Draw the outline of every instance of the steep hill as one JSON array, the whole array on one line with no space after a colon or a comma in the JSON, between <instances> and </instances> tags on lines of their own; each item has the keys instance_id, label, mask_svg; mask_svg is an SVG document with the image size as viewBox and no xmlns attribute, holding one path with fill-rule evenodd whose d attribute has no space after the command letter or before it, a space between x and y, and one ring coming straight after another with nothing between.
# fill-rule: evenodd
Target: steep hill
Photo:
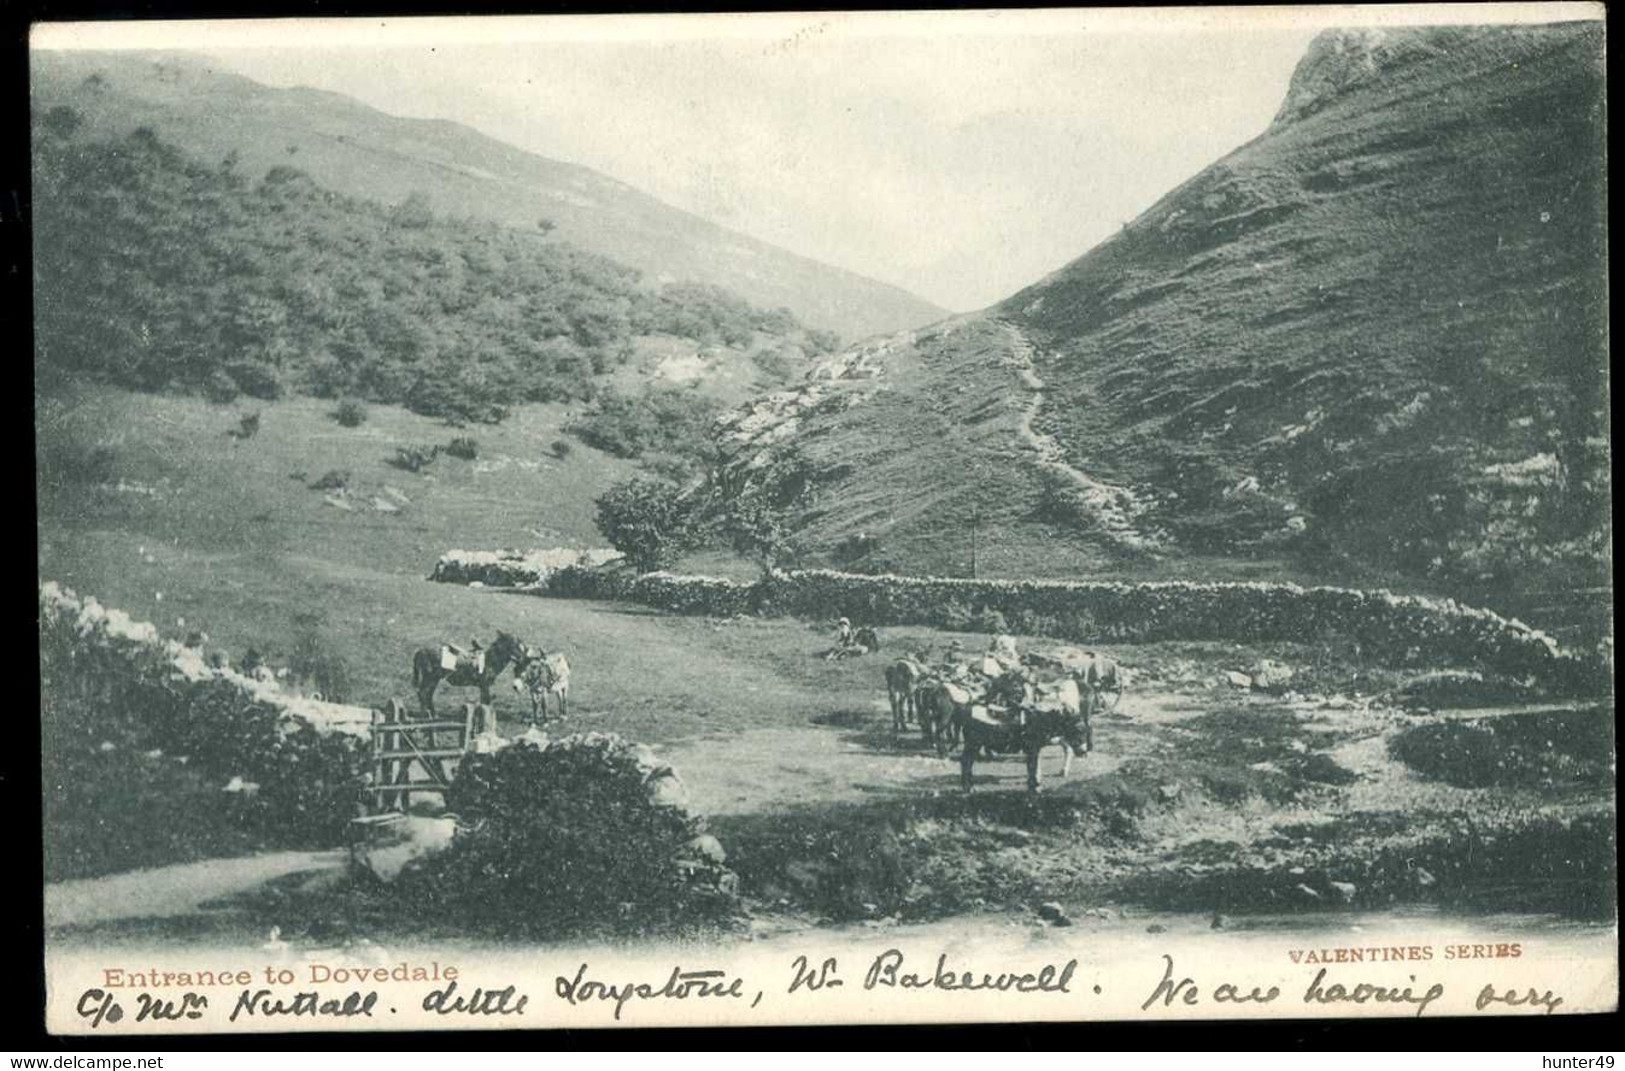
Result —
<instances>
[{"instance_id":1,"label":"steep hill","mask_svg":"<svg viewBox=\"0 0 1625 1071\"><path fill-rule=\"evenodd\" d=\"M834 338L802 327L787 310L762 310L716 287L692 284L641 287L633 270L603 257L486 222L441 218L417 198L393 207L336 194L293 167L278 164L254 182L233 161L203 164L143 128L117 139L86 133L80 113L65 104L36 113L34 155L36 369L43 388L72 373L142 389L200 393L222 402L242 393L268 399L290 392L404 403L421 414L490 421L521 402L643 396L643 389L663 384L664 413L702 412L778 383Z\"/></svg>"},{"instance_id":2,"label":"steep hill","mask_svg":"<svg viewBox=\"0 0 1625 1071\"><path fill-rule=\"evenodd\" d=\"M435 212L475 217L534 234L545 233L639 269L651 284L689 281L721 286L764 308L788 307L806 323L851 337L915 326L941 317L943 310L898 288L811 260L719 227L591 170L523 151L455 123L393 117L341 95L303 88L275 89L220 70L206 57L178 53L35 52L30 61L35 108L68 104L86 117L90 133L120 135L145 125L183 150L213 164L234 153L240 171L256 179L275 166L295 166L334 192L397 205L417 193Z\"/></svg>"},{"instance_id":3,"label":"steep hill","mask_svg":"<svg viewBox=\"0 0 1625 1071\"><path fill-rule=\"evenodd\" d=\"M1328 32L1316 40L1297 71L1278 118L1264 134L1183 184L1097 249L990 310L832 363L811 404L769 399L725 433L737 464L792 449L827 461L823 512L811 517L810 533L827 548L845 531L866 529L908 565L964 568L963 533L973 506L1001 549L1065 532L1071 547L1051 558L1058 570L1156 568L1209 574L1263 561L1302 575L1395 578L1446 590L1507 594L1608 584L1609 501L1602 26L1565 25Z\"/></svg>"}]
</instances>

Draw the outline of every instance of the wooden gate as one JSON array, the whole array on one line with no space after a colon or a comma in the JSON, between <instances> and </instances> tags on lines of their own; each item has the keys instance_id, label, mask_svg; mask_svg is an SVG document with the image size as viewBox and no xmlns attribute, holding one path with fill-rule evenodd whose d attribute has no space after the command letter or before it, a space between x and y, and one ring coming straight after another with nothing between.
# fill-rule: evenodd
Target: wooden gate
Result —
<instances>
[{"instance_id":1,"label":"wooden gate","mask_svg":"<svg viewBox=\"0 0 1625 1071\"><path fill-rule=\"evenodd\" d=\"M371 812L408 811L412 792L443 793L452 784L458 764L476 735L495 727L491 709L483 704L464 704L461 718L454 720L418 720L408 717L402 701L392 698L384 708L373 711L371 807Z\"/></svg>"}]
</instances>

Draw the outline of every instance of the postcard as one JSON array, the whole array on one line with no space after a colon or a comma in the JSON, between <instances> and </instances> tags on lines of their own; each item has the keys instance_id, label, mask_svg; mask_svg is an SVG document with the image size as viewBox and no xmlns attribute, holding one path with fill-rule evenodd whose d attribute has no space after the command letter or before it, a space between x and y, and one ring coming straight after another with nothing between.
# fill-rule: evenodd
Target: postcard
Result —
<instances>
[{"instance_id":1,"label":"postcard","mask_svg":"<svg viewBox=\"0 0 1625 1071\"><path fill-rule=\"evenodd\" d=\"M1571 1015L1618 1007L1603 7L1561 4L40 23L30 37L46 1028L61 1035L704 1025Z\"/></svg>"}]
</instances>

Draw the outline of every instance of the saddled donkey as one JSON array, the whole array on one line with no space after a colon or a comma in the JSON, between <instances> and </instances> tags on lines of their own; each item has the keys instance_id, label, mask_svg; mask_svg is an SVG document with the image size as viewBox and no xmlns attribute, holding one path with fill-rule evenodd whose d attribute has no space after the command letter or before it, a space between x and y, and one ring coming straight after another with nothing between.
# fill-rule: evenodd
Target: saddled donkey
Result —
<instances>
[{"instance_id":1,"label":"saddled donkey","mask_svg":"<svg viewBox=\"0 0 1625 1071\"><path fill-rule=\"evenodd\" d=\"M1086 662L1072 669L1069 677L1076 685L1080 694L1080 705L1083 715L1088 746L1092 751L1092 722L1095 715L1113 710L1130 680L1128 671L1109 658L1102 658L1090 652Z\"/></svg>"},{"instance_id":2,"label":"saddled donkey","mask_svg":"<svg viewBox=\"0 0 1625 1071\"><path fill-rule=\"evenodd\" d=\"M916 691L917 712L925 741L933 747L939 757L946 757L952 747L959 742L961 719L968 715L972 705L981 701L981 689L971 677L945 674L928 677Z\"/></svg>"},{"instance_id":3,"label":"saddled donkey","mask_svg":"<svg viewBox=\"0 0 1625 1071\"><path fill-rule=\"evenodd\" d=\"M910 720L918 720L916 693L929 671L922 654L911 657L902 657L889 664L884 671L892 717L893 732L902 733Z\"/></svg>"},{"instance_id":4,"label":"saddled donkey","mask_svg":"<svg viewBox=\"0 0 1625 1071\"><path fill-rule=\"evenodd\" d=\"M520 640L508 633L499 631L496 638L483 652L483 659L451 647L421 648L415 652L413 660L413 682L422 710L431 717L435 716L434 695L442 681L454 687L479 687L481 703L488 705L492 703L491 688L497 677L511 665L518 671L523 669L527 658L526 649ZM454 653L453 666L448 669L443 662L447 651Z\"/></svg>"},{"instance_id":5,"label":"saddled donkey","mask_svg":"<svg viewBox=\"0 0 1625 1071\"><path fill-rule=\"evenodd\" d=\"M519 693L528 693L532 704L532 722L543 722L547 721L547 701L549 694L557 700L559 719L567 717L568 696L570 685L570 664L563 653L548 654L537 652L513 681L513 689Z\"/></svg>"},{"instance_id":6,"label":"saddled donkey","mask_svg":"<svg viewBox=\"0 0 1625 1071\"><path fill-rule=\"evenodd\" d=\"M1059 744L1068 751L1062 775L1066 777L1072 754L1082 758L1088 751L1087 728L1082 710L1065 702L1031 702L1031 690L1024 688L1022 696L1012 695L1001 688L988 698L1005 698L1009 701L1004 719L995 719L979 710L968 710L959 718L964 747L961 754L962 788L968 794L972 789L973 765L979 755L1023 753L1026 759L1028 792L1039 792L1041 777L1039 758L1043 748L1051 744Z\"/></svg>"}]
</instances>

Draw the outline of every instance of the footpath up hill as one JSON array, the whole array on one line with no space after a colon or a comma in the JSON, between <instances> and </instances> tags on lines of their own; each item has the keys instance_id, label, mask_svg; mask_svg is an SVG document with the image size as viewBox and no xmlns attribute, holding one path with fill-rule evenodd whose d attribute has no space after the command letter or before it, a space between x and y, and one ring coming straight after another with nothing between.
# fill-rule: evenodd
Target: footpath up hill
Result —
<instances>
[{"instance_id":1,"label":"footpath up hill","mask_svg":"<svg viewBox=\"0 0 1625 1071\"><path fill-rule=\"evenodd\" d=\"M755 424L725 428L724 441L742 466L766 450L827 458L825 507L808 531L829 547L842 531L865 528L909 568L967 571L968 553L937 551L945 535L959 548L976 506L986 543L1010 548L1066 534L1065 568L1161 569L1223 576L1268 563L1273 575L1382 582L1499 599L1606 586L1610 489L1606 352L1604 116L1600 24L1328 32L1312 43L1269 130L1171 192L1109 241L984 313L896 339L888 351L862 354L806 389L843 398L814 405L758 402ZM793 432L772 431L774 406L798 419ZM973 368L961 359L969 339L983 340ZM1005 463L989 470L978 462L1003 450Z\"/></svg>"}]
</instances>

